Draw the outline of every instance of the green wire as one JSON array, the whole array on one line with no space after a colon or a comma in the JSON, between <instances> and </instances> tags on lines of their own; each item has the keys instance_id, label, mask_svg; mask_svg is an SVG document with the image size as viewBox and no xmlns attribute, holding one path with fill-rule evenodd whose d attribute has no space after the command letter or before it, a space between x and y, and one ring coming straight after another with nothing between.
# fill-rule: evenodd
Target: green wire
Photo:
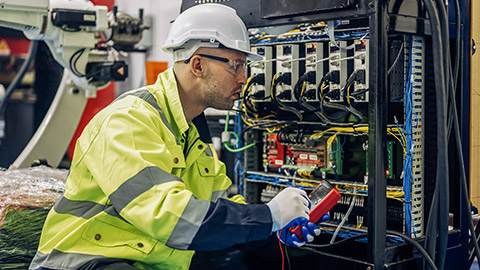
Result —
<instances>
[{"instance_id":1,"label":"green wire","mask_svg":"<svg viewBox=\"0 0 480 270\"><path fill-rule=\"evenodd\" d=\"M232 144L229 142L224 142L223 144L227 150L234 153L243 151L257 144L255 142L240 148L234 149L235 148L231 148L231 146L235 146L237 144ZM237 142L239 141L238 135L234 132L228 131L229 116L230 112L231 111L228 111L226 117L224 131L234 135L236 143Z\"/></svg>"}]
</instances>

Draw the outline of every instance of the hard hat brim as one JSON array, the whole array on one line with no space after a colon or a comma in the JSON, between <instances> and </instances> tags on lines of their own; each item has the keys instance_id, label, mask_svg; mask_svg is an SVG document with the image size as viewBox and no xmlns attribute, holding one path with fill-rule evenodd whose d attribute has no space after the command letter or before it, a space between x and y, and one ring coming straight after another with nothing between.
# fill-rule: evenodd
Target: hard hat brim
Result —
<instances>
[{"instance_id":1,"label":"hard hat brim","mask_svg":"<svg viewBox=\"0 0 480 270\"><path fill-rule=\"evenodd\" d=\"M258 54L251 52L241 51L245 53L246 53L247 57L247 60L252 61L261 61L265 58L264 57Z\"/></svg>"}]
</instances>

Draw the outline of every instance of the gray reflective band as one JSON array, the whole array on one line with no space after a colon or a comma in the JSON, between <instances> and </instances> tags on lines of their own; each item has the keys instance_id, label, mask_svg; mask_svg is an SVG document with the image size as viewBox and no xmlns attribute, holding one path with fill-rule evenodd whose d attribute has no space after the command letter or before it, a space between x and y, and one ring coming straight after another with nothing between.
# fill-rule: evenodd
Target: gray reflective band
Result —
<instances>
[{"instance_id":1,"label":"gray reflective band","mask_svg":"<svg viewBox=\"0 0 480 270\"><path fill-rule=\"evenodd\" d=\"M153 186L158 185L165 183L174 181L178 181L183 182L182 179L165 171L160 168L156 167L146 167L134 176L126 181L115 191L109 196L109 198L115 206L115 209L119 212L121 212L123 208L140 195L152 188Z\"/></svg>"},{"instance_id":2,"label":"gray reflective band","mask_svg":"<svg viewBox=\"0 0 480 270\"><path fill-rule=\"evenodd\" d=\"M228 194L227 190L218 190L220 191L216 191L212 193L211 201L213 202L217 202L219 198L224 198L226 199Z\"/></svg>"},{"instance_id":3,"label":"gray reflective band","mask_svg":"<svg viewBox=\"0 0 480 270\"><path fill-rule=\"evenodd\" d=\"M29 269L36 269L40 267L44 267L50 269L77 269L89 261L96 259L103 259L107 257L96 255L92 255L77 253L65 253L54 249L50 254L45 254L38 251L30 264ZM120 261L124 261L124 259L117 259Z\"/></svg>"},{"instance_id":4,"label":"gray reflective band","mask_svg":"<svg viewBox=\"0 0 480 270\"><path fill-rule=\"evenodd\" d=\"M118 218L130 224L129 222L122 217L113 205L111 205L109 206L103 211L110 215Z\"/></svg>"},{"instance_id":5,"label":"gray reflective band","mask_svg":"<svg viewBox=\"0 0 480 270\"><path fill-rule=\"evenodd\" d=\"M211 149L210 145L207 145L207 146L204 151L205 152L207 156L212 157L213 157L213 153Z\"/></svg>"},{"instance_id":6,"label":"gray reflective band","mask_svg":"<svg viewBox=\"0 0 480 270\"><path fill-rule=\"evenodd\" d=\"M86 219L89 219L96 215L104 210L105 206L104 205L89 201L77 201L68 199L62 196L57 202L54 206L55 213L64 214L68 214L72 215Z\"/></svg>"},{"instance_id":7,"label":"gray reflective band","mask_svg":"<svg viewBox=\"0 0 480 270\"><path fill-rule=\"evenodd\" d=\"M54 206L55 212L61 214L67 214L79 217L86 219L89 219L93 217L103 211L112 216L114 216L123 220L126 221L123 217L121 217L117 210L111 205L104 205L89 201L80 201L67 199L66 197L62 196L57 202Z\"/></svg>"},{"instance_id":8,"label":"gray reflective band","mask_svg":"<svg viewBox=\"0 0 480 270\"><path fill-rule=\"evenodd\" d=\"M177 249L186 250L189 246L195 236L201 225L209 209L210 202L203 200L199 200L192 195L192 196L169 238L166 243L167 246L173 248Z\"/></svg>"},{"instance_id":9,"label":"gray reflective band","mask_svg":"<svg viewBox=\"0 0 480 270\"><path fill-rule=\"evenodd\" d=\"M145 89L141 89L141 90L134 92L130 93L126 93L119 96L115 101L122 99L125 97L130 96L135 96L145 101L151 105L158 113L161 119L164 124L170 131L174 136L176 140L177 145L180 145L179 141L175 134L164 113L160 107L158 105L157 101L153 95L147 90Z\"/></svg>"}]
</instances>

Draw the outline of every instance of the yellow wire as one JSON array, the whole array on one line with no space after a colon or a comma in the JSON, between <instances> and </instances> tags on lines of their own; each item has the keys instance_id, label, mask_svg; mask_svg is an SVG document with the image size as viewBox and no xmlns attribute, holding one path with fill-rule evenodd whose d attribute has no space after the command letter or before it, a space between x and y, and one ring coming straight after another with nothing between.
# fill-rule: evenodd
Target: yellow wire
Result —
<instances>
[{"instance_id":1,"label":"yellow wire","mask_svg":"<svg viewBox=\"0 0 480 270\"><path fill-rule=\"evenodd\" d=\"M332 144L339 132L336 133L327 139L327 149L330 149Z\"/></svg>"},{"instance_id":2,"label":"yellow wire","mask_svg":"<svg viewBox=\"0 0 480 270\"><path fill-rule=\"evenodd\" d=\"M402 142L401 141L394 133L387 129L387 132L394 136L401 144ZM406 155L407 152L406 151L405 147L402 147L404 154Z\"/></svg>"},{"instance_id":3,"label":"yellow wire","mask_svg":"<svg viewBox=\"0 0 480 270\"><path fill-rule=\"evenodd\" d=\"M273 92L274 88L273 90L274 87L273 87L277 78L278 74L277 73L273 76L271 84L271 88L270 95L271 93L271 98L276 100L276 98L274 96Z\"/></svg>"},{"instance_id":4,"label":"yellow wire","mask_svg":"<svg viewBox=\"0 0 480 270\"><path fill-rule=\"evenodd\" d=\"M247 121L247 119L245 119L244 115L241 115L241 117L244 123L248 125L248 126L252 126L253 124Z\"/></svg>"},{"instance_id":5,"label":"yellow wire","mask_svg":"<svg viewBox=\"0 0 480 270\"><path fill-rule=\"evenodd\" d=\"M275 127L273 129L267 128L266 129L268 132L273 133L278 129Z\"/></svg>"},{"instance_id":6,"label":"yellow wire","mask_svg":"<svg viewBox=\"0 0 480 270\"><path fill-rule=\"evenodd\" d=\"M359 133L368 133L368 127L363 127L353 128L347 127L349 128L339 127L333 127L335 128L330 128L324 131L316 133L312 135L311 136L312 139L318 139L324 136L326 133L331 132L337 132L329 138L330 142L327 146L329 147L333 141L333 140L337 134L342 132L345 133L361 132ZM397 128L387 128L387 132L392 135L402 144L402 141L399 137L394 134L393 132L397 132L401 135L401 131L400 133Z\"/></svg>"},{"instance_id":7,"label":"yellow wire","mask_svg":"<svg viewBox=\"0 0 480 270\"><path fill-rule=\"evenodd\" d=\"M400 198L404 198L404 192L402 191L391 190L387 190L386 194L388 198L400 201L400 202L404 202L404 200ZM354 186L348 185L336 185L337 189L340 191L345 191L349 189L353 189ZM366 187L357 187L355 188L359 191L366 191L369 189ZM344 192L344 194L350 195L354 195L354 193L352 192Z\"/></svg>"},{"instance_id":8,"label":"yellow wire","mask_svg":"<svg viewBox=\"0 0 480 270\"><path fill-rule=\"evenodd\" d=\"M246 105L244 102L244 100L242 97L240 105L240 110L244 111L245 115L248 118L256 120L263 120L274 117L276 116L272 114L264 116L260 118L259 119L258 114L254 114L253 116L249 115ZM250 82L253 78L253 75L249 77L246 84L243 89L242 94L242 96L245 96L247 92L248 94L248 89L251 87ZM249 123L242 117L244 121L247 125L252 125L252 123Z\"/></svg>"},{"instance_id":9,"label":"yellow wire","mask_svg":"<svg viewBox=\"0 0 480 270\"><path fill-rule=\"evenodd\" d=\"M304 80L301 91L299 99L300 98L301 98L305 90L306 86L306 82Z\"/></svg>"},{"instance_id":10,"label":"yellow wire","mask_svg":"<svg viewBox=\"0 0 480 270\"><path fill-rule=\"evenodd\" d=\"M347 89L347 102L350 106L351 105L350 100L350 90L351 84Z\"/></svg>"}]
</instances>

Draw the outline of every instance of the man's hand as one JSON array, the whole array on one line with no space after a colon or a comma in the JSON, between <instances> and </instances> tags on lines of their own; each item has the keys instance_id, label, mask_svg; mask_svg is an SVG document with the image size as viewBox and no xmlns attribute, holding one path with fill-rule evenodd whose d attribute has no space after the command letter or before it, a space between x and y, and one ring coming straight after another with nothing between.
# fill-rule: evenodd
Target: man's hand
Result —
<instances>
[{"instance_id":1,"label":"man's hand","mask_svg":"<svg viewBox=\"0 0 480 270\"><path fill-rule=\"evenodd\" d=\"M302 235L303 239L301 239L288 228L285 228L277 232L277 236L284 244L295 247L299 247L303 245L308 242L312 242L316 236L320 235L321 231L318 225L311 222L309 222L304 226L302 226Z\"/></svg>"},{"instance_id":2,"label":"man's hand","mask_svg":"<svg viewBox=\"0 0 480 270\"><path fill-rule=\"evenodd\" d=\"M277 237L285 244L290 246L299 247L305 244L313 241L315 237L320 235L321 231L318 225L309 221L306 225L301 227L302 239L301 239L294 233L289 229L293 229L296 227L286 227L281 230L277 233ZM329 214L325 214L319 222L320 223L324 221L329 219Z\"/></svg>"},{"instance_id":3,"label":"man's hand","mask_svg":"<svg viewBox=\"0 0 480 270\"><path fill-rule=\"evenodd\" d=\"M295 227L298 225L306 225L309 218L308 214L310 210L311 203L304 190L288 187L275 196L267 205L270 209L273 223L272 232L276 232L283 228Z\"/></svg>"}]
</instances>

